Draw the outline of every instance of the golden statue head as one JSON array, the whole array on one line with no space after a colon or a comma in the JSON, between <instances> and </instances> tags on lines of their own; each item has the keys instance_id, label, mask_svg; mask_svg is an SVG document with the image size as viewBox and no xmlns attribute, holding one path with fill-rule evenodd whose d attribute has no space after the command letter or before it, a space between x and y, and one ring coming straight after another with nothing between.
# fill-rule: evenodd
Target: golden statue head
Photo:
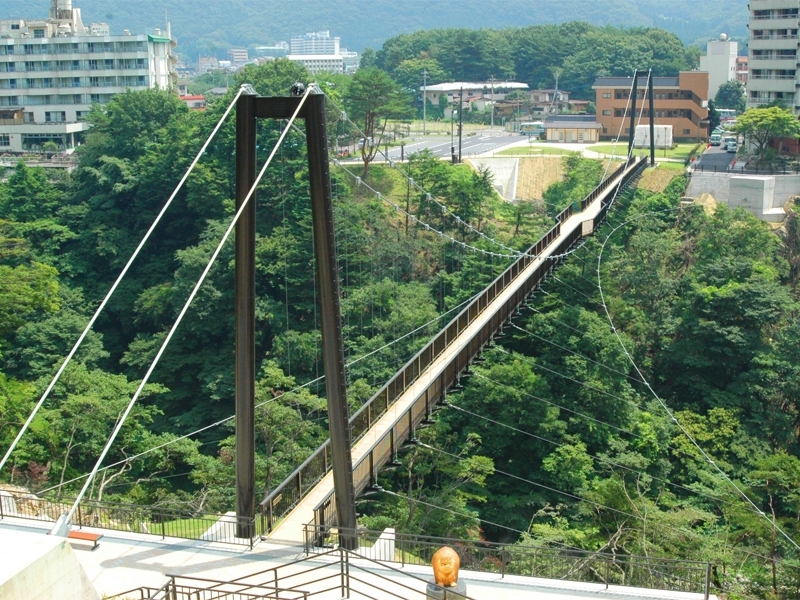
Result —
<instances>
[{"instance_id":1,"label":"golden statue head","mask_svg":"<svg viewBox=\"0 0 800 600\"><path fill-rule=\"evenodd\" d=\"M435 583L443 587L453 587L457 585L458 577L458 573L460 566L460 557L451 547L442 547L432 556L432 563Z\"/></svg>"}]
</instances>

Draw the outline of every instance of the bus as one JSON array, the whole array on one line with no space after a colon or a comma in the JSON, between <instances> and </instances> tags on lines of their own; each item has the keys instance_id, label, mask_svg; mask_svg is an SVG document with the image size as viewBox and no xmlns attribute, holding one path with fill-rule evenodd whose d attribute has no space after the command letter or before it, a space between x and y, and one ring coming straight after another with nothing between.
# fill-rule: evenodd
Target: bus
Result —
<instances>
[{"instance_id":1,"label":"bus","mask_svg":"<svg viewBox=\"0 0 800 600\"><path fill-rule=\"evenodd\" d=\"M540 121L534 122L524 122L520 124L519 133L523 135L542 137L545 132L544 126L544 122Z\"/></svg>"},{"instance_id":2,"label":"bus","mask_svg":"<svg viewBox=\"0 0 800 600\"><path fill-rule=\"evenodd\" d=\"M727 109L721 108L716 110L721 120L734 119L737 115L737 111L734 109Z\"/></svg>"}]
</instances>

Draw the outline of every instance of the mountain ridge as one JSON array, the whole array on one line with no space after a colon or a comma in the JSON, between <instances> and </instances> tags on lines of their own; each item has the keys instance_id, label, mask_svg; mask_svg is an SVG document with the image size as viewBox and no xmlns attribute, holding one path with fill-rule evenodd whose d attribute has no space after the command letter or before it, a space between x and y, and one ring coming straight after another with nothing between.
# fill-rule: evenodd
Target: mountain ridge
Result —
<instances>
[{"instance_id":1,"label":"mountain ridge","mask_svg":"<svg viewBox=\"0 0 800 600\"><path fill-rule=\"evenodd\" d=\"M266 45L311 31L326 30L341 38L343 47L358 51L368 47L378 49L386 38L423 29L442 28L504 28L582 20L592 24L625 27L660 27L677 34L685 44L704 43L724 32L743 43L747 38L747 0L720 0L713 3L699 3L688 0L563 0L556 5L525 0L464 0L458 3L431 4L423 0L408 0L401 4L390 0L322 2L318 0L296 0L289 4L271 0L254 3L241 0L140 0L134 3L120 3L113 0L75 0L74 5L81 8L85 22L108 22L113 34L128 29L135 32L164 26L167 15L172 23L172 31L179 41L178 52L192 59L203 53L222 57L229 47ZM49 8L49 0L4 0L0 18L44 18Z\"/></svg>"}]
</instances>

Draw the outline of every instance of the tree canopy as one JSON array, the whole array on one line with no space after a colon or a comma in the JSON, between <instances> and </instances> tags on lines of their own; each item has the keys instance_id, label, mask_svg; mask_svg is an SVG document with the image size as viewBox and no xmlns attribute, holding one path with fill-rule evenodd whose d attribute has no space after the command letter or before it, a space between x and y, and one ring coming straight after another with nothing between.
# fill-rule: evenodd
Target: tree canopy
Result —
<instances>
[{"instance_id":1,"label":"tree canopy","mask_svg":"<svg viewBox=\"0 0 800 600\"><path fill-rule=\"evenodd\" d=\"M751 143L758 159L764 159L770 146L774 141L783 138L792 138L800 136L800 123L790 110L779 107L752 108L738 117L734 130L744 136L747 142Z\"/></svg>"}]
</instances>

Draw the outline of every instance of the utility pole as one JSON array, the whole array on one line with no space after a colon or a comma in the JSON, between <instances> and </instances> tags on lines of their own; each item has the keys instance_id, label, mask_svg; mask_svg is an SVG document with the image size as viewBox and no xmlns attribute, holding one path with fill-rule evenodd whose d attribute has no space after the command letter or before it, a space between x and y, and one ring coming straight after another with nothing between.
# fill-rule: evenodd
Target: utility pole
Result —
<instances>
[{"instance_id":1,"label":"utility pole","mask_svg":"<svg viewBox=\"0 0 800 600\"><path fill-rule=\"evenodd\" d=\"M491 89L491 123L490 128L493 129L494 127L494 109L495 105L494 98L494 86L493 86L495 79L493 74L490 79Z\"/></svg>"},{"instance_id":2,"label":"utility pole","mask_svg":"<svg viewBox=\"0 0 800 600\"><path fill-rule=\"evenodd\" d=\"M655 117L654 104L653 76L652 69L650 69L648 77L648 87L649 103L650 119L649 123L650 129L650 144L651 166L655 166L655 125L654 121Z\"/></svg>"},{"instance_id":3,"label":"utility pole","mask_svg":"<svg viewBox=\"0 0 800 600\"><path fill-rule=\"evenodd\" d=\"M427 99L426 95L427 87L427 71L425 68L423 71L423 99L422 97L423 105L423 136L427 135L426 134L426 111Z\"/></svg>"},{"instance_id":4,"label":"utility pole","mask_svg":"<svg viewBox=\"0 0 800 600\"><path fill-rule=\"evenodd\" d=\"M462 141L463 119L463 86L460 92L459 102L460 108L459 117L458 138L459 142L458 157L458 162L461 163L462 161Z\"/></svg>"}]
</instances>

